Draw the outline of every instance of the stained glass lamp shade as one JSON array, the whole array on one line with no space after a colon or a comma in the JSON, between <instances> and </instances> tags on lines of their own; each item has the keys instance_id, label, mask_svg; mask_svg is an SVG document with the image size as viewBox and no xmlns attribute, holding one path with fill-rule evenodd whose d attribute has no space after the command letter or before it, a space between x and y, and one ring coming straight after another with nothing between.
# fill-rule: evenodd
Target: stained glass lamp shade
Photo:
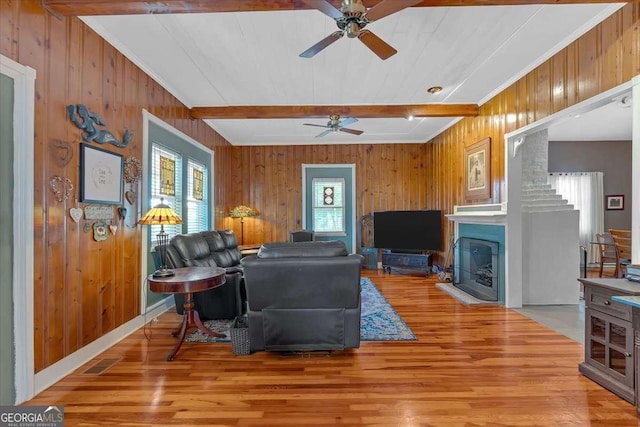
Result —
<instances>
[{"instance_id":1,"label":"stained glass lamp shade","mask_svg":"<svg viewBox=\"0 0 640 427\"><path fill-rule=\"evenodd\" d=\"M230 210L229 216L233 218L240 218L241 228L241 246L243 243L243 234L244 218L249 217L253 217L258 216L258 211L248 206L244 205L239 205Z\"/></svg>"},{"instance_id":2,"label":"stained glass lamp shade","mask_svg":"<svg viewBox=\"0 0 640 427\"><path fill-rule=\"evenodd\" d=\"M160 203L149 210L138 222L140 225L160 225L161 227L160 231L157 235L157 247L159 251L160 261L160 268L153 273L154 278L174 276L174 272L166 266L166 249L168 242L168 235L164 230L164 225L171 225L182 224L182 220L169 205L165 204L162 198Z\"/></svg>"}]
</instances>

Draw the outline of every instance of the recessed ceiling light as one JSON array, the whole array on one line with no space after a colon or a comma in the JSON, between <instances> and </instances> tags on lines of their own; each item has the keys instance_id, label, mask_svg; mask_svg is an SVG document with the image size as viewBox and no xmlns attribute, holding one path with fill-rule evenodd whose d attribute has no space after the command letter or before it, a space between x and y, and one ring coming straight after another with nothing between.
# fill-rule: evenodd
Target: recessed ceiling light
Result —
<instances>
[{"instance_id":1,"label":"recessed ceiling light","mask_svg":"<svg viewBox=\"0 0 640 427\"><path fill-rule=\"evenodd\" d=\"M427 89L427 92L431 94L435 94L440 92L444 89L440 86L434 86Z\"/></svg>"}]
</instances>

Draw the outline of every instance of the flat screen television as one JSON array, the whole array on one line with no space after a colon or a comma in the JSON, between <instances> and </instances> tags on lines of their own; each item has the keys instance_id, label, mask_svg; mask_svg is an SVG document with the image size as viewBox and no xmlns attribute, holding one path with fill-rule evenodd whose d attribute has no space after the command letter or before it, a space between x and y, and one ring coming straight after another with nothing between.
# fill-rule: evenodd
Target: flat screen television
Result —
<instances>
[{"instance_id":1,"label":"flat screen television","mask_svg":"<svg viewBox=\"0 0 640 427\"><path fill-rule=\"evenodd\" d=\"M442 251L442 210L408 210L406 211L386 211L374 212L374 247L388 249L399 252Z\"/></svg>"}]
</instances>

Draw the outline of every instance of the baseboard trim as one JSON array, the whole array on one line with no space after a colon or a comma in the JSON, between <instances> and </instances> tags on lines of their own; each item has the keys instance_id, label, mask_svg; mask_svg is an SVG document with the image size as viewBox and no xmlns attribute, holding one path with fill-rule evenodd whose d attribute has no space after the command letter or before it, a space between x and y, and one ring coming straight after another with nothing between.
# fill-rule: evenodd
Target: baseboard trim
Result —
<instances>
[{"instance_id":1,"label":"baseboard trim","mask_svg":"<svg viewBox=\"0 0 640 427\"><path fill-rule=\"evenodd\" d=\"M174 299L172 295L155 304L147 309L146 313L140 315L87 345L61 360L37 373L34 378L34 395L41 392L80 367L95 357L131 334L158 316L174 306Z\"/></svg>"}]
</instances>

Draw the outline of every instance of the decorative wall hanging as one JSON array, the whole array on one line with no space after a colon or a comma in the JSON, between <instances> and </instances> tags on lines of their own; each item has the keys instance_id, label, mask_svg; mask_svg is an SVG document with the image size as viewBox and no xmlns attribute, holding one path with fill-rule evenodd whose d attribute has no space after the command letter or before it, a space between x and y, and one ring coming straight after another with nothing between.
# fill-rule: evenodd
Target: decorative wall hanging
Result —
<instances>
[{"instance_id":1,"label":"decorative wall hanging","mask_svg":"<svg viewBox=\"0 0 640 427\"><path fill-rule=\"evenodd\" d=\"M606 210L624 210L624 195L607 195L606 198Z\"/></svg>"},{"instance_id":2,"label":"decorative wall hanging","mask_svg":"<svg viewBox=\"0 0 640 427\"><path fill-rule=\"evenodd\" d=\"M92 229L92 225L88 222L87 221L84 225L83 230L85 233L89 233Z\"/></svg>"},{"instance_id":3,"label":"decorative wall hanging","mask_svg":"<svg viewBox=\"0 0 640 427\"><path fill-rule=\"evenodd\" d=\"M125 199L133 206L137 201L137 184L142 176L142 166L140 160L132 156L128 156L124 162L124 182L130 184L130 190L125 190ZM126 215L126 208L123 207L125 215ZM122 218L126 217L121 214Z\"/></svg>"},{"instance_id":4,"label":"decorative wall hanging","mask_svg":"<svg viewBox=\"0 0 640 427\"><path fill-rule=\"evenodd\" d=\"M133 205L136 203L137 199L137 193L129 190L125 192L125 197L129 204Z\"/></svg>"},{"instance_id":5,"label":"decorative wall hanging","mask_svg":"<svg viewBox=\"0 0 640 427\"><path fill-rule=\"evenodd\" d=\"M80 159L80 201L85 202L109 204L122 204L123 163L123 156L119 154L114 153L85 144L81 144Z\"/></svg>"},{"instance_id":6,"label":"decorative wall hanging","mask_svg":"<svg viewBox=\"0 0 640 427\"><path fill-rule=\"evenodd\" d=\"M140 160L132 156L128 156L124 161L124 178L125 182L134 185L141 179L142 175L142 166Z\"/></svg>"},{"instance_id":7,"label":"decorative wall hanging","mask_svg":"<svg viewBox=\"0 0 640 427\"><path fill-rule=\"evenodd\" d=\"M330 186L325 186L327 187L323 187L323 203L325 206L329 206L334 205L334 187Z\"/></svg>"},{"instance_id":8,"label":"decorative wall hanging","mask_svg":"<svg viewBox=\"0 0 640 427\"><path fill-rule=\"evenodd\" d=\"M80 219L82 219L83 214L83 210L81 208L73 207L75 208L70 208L69 213L71 218L77 223L78 223Z\"/></svg>"},{"instance_id":9,"label":"decorative wall hanging","mask_svg":"<svg viewBox=\"0 0 640 427\"><path fill-rule=\"evenodd\" d=\"M162 156L160 156L160 188L159 193L164 195L175 196L175 160Z\"/></svg>"},{"instance_id":10,"label":"decorative wall hanging","mask_svg":"<svg viewBox=\"0 0 640 427\"><path fill-rule=\"evenodd\" d=\"M116 225L109 225L109 228L112 234L115 235L118 229L118 226Z\"/></svg>"},{"instance_id":11,"label":"decorative wall hanging","mask_svg":"<svg viewBox=\"0 0 640 427\"><path fill-rule=\"evenodd\" d=\"M67 108L69 119L80 129L84 131L82 137L85 142L94 142L102 144L109 143L121 148L126 147L129 143L132 137L132 133L125 129L122 142L118 140L113 133L107 130L96 129L96 125L103 126L107 125L97 114L90 112L88 108L81 103L76 105L68 105Z\"/></svg>"},{"instance_id":12,"label":"decorative wall hanging","mask_svg":"<svg viewBox=\"0 0 640 427\"><path fill-rule=\"evenodd\" d=\"M203 173L201 170L193 168L193 174L192 178L193 182L193 193L192 195L195 200L203 201Z\"/></svg>"},{"instance_id":13,"label":"decorative wall hanging","mask_svg":"<svg viewBox=\"0 0 640 427\"><path fill-rule=\"evenodd\" d=\"M491 166L490 138L486 138L465 148L464 160L465 174L465 197L466 201L470 201L484 199L489 199L491 196L491 173L490 164Z\"/></svg>"},{"instance_id":14,"label":"decorative wall hanging","mask_svg":"<svg viewBox=\"0 0 640 427\"><path fill-rule=\"evenodd\" d=\"M106 223L102 222L97 222L93 224L93 237L95 241L103 241L107 239L107 227Z\"/></svg>"},{"instance_id":15,"label":"decorative wall hanging","mask_svg":"<svg viewBox=\"0 0 640 427\"><path fill-rule=\"evenodd\" d=\"M85 219L90 220L102 220L109 221L114 219L114 211L112 206L97 206L91 205L93 206L86 206L84 210L85 215Z\"/></svg>"},{"instance_id":16,"label":"decorative wall hanging","mask_svg":"<svg viewBox=\"0 0 640 427\"><path fill-rule=\"evenodd\" d=\"M57 202L63 202L67 200L74 188L73 184L69 178L56 175L51 178L49 182L49 186L51 190L55 195Z\"/></svg>"},{"instance_id":17,"label":"decorative wall hanging","mask_svg":"<svg viewBox=\"0 0 640 427\"><path fill-rule=\"evenodd\" d=\"M124 220L126 218L127 210L125 207L118 207L118 212L121 218L122 219Z\"/></svg>"},{"instance_id":18,"label":"decorative wall hanging","mask_svg":"<svg viewBox=\"0 0 640 427\"><path fill-rule=\"evenodd\" d=\"M60 140L51 140L50 143L51 150L50 152L56 163L60 168L64 168L69 162L73 156L73 150L71 146L68 142Z\"/></svg>"}]
</instances>

